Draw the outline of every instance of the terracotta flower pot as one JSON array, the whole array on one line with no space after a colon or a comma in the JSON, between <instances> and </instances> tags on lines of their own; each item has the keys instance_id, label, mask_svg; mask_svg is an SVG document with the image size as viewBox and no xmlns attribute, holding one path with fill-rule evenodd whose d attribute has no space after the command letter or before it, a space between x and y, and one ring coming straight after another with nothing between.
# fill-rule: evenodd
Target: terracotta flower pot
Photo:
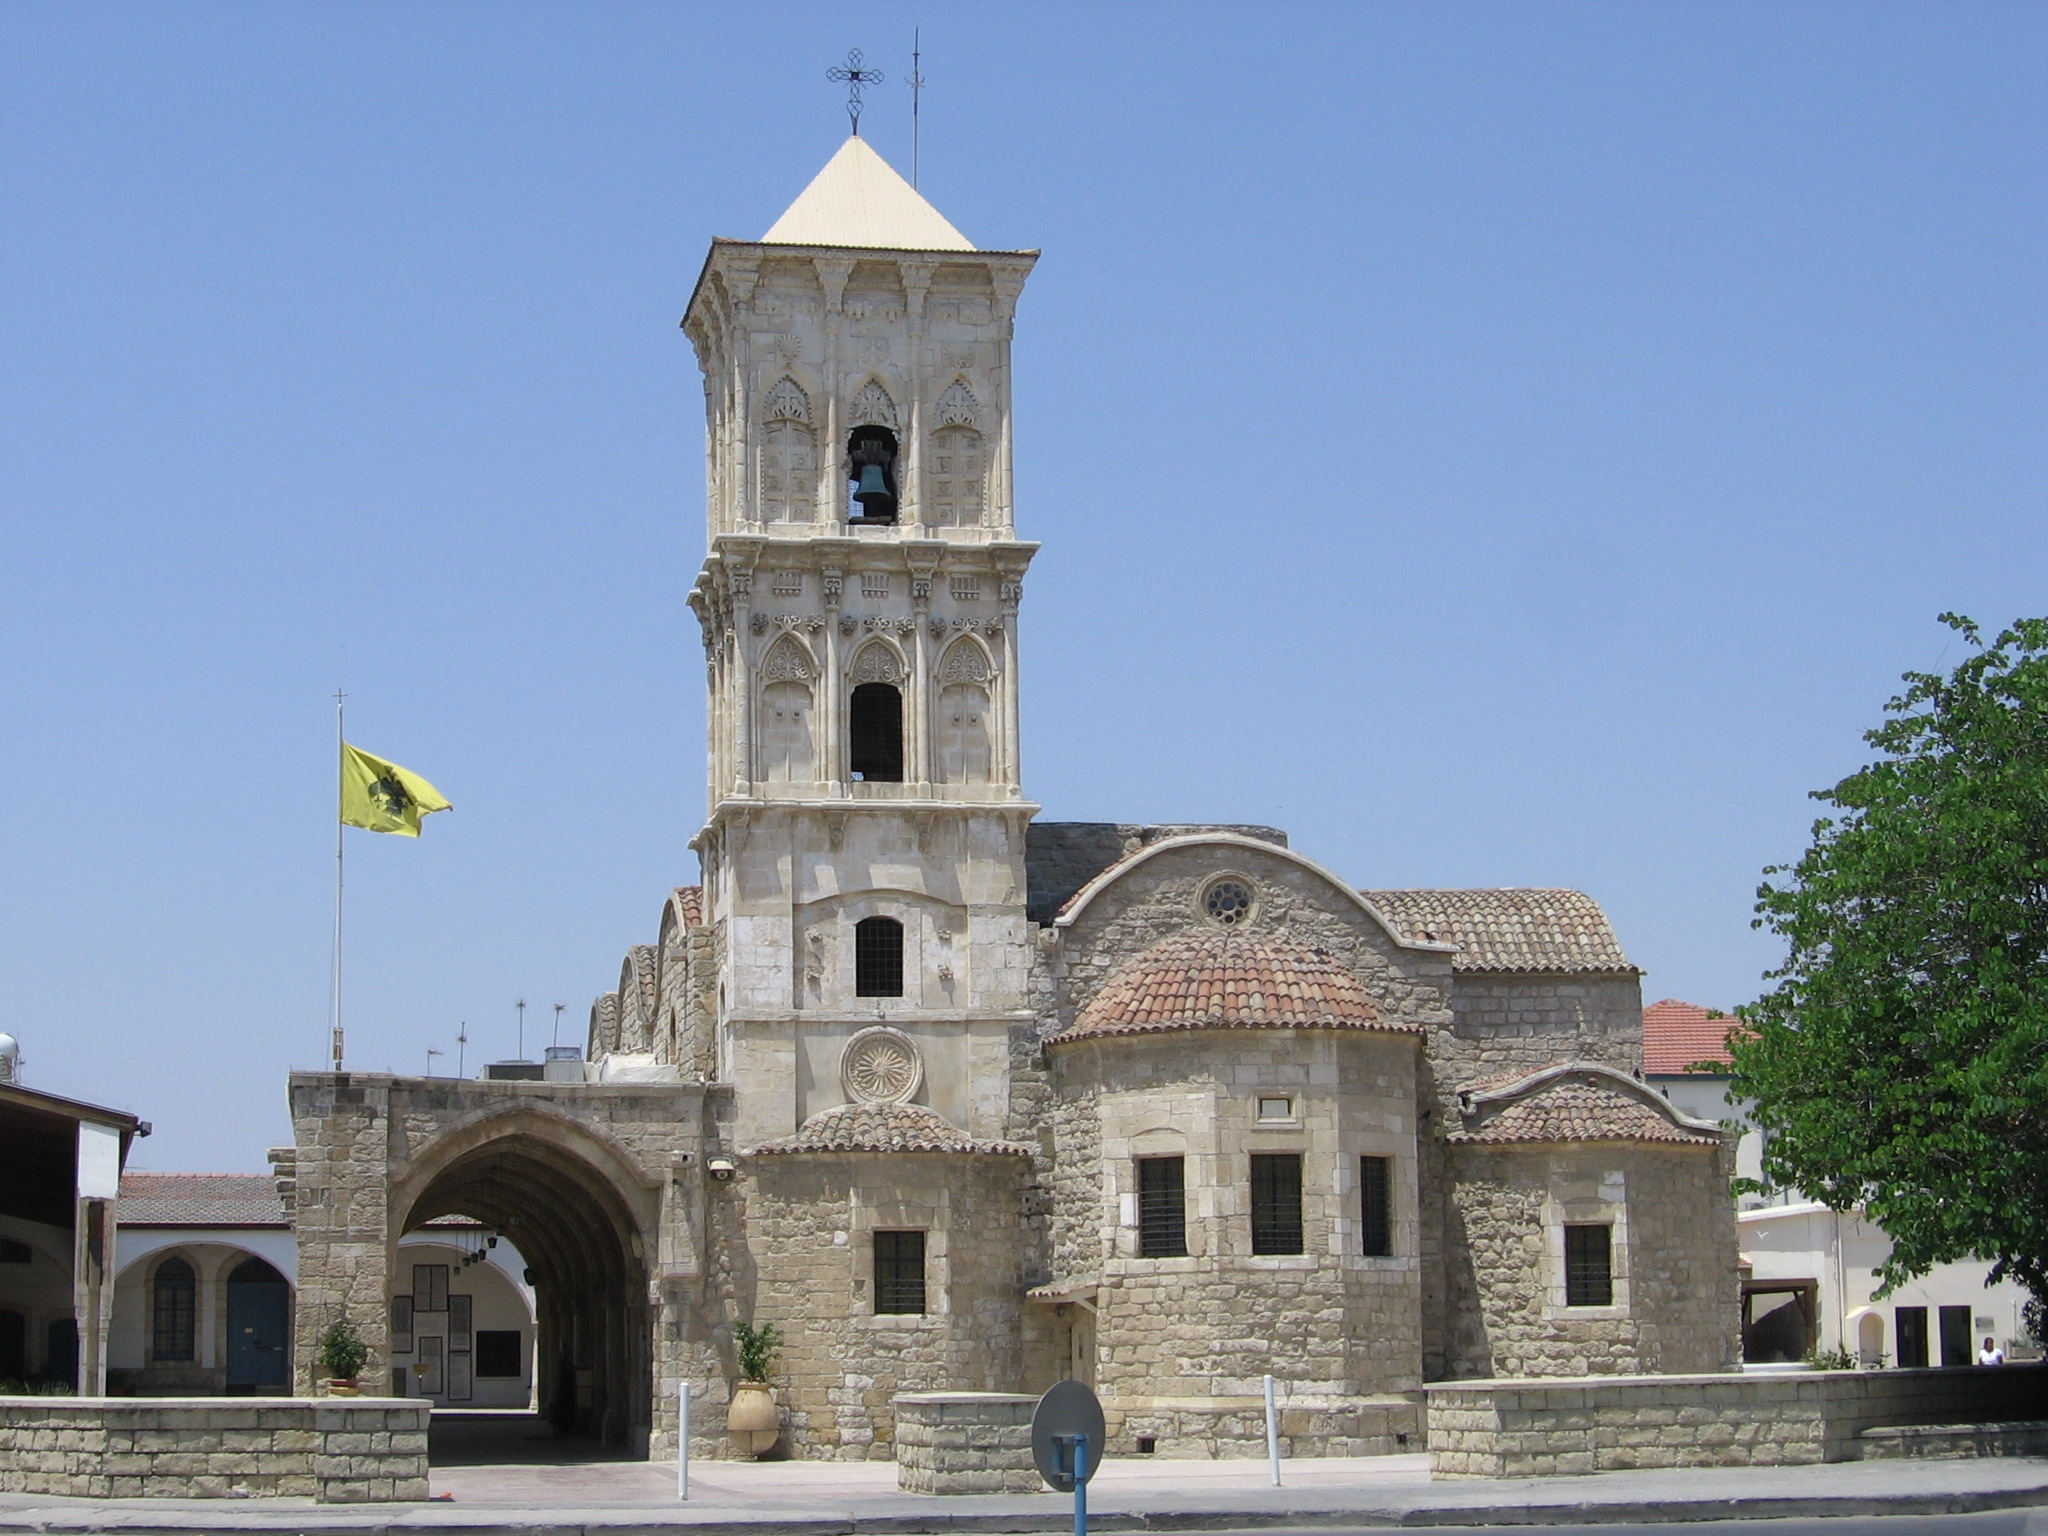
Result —
<instances>
[{"instance_id":1,"label":"terracotta flower pot","mask_svg":"<svg viewBox=\"0 0 2048 1536\"><path fill-rule=\"evenodd\" d=\"M766 1383L743 1381L734 1386L727 1413L727 1431L745 1453L757 1457L772 1448L780 1436L779 1414L772 1390Z\"/></svg>"},{"instance_id":2,"label":"terracotta flower pot","mask_svg":"<svg viewBox=\"0 0 2048 1536\"><path fill-rule=\"evenodd\" d=\"M327 1383L328 1396L354 1396L360 1393L358 1381L354 1378L332 1378Z\"/></svg>"}]
</instances>

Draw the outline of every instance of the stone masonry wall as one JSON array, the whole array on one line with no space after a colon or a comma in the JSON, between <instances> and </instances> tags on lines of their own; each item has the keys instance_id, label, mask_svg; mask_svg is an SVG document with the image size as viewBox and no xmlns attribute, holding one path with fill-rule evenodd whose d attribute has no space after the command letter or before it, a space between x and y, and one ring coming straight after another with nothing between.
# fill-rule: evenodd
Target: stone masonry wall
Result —
<instances>
[{"instance_id":1,"label":"stone masonry wall","mask_svg":"<svg viewBox=\"0 0 2048 1536\"><path fill-rule=\"evenodd\" d=\"M1231 833L1287 847L1287 835L1278 829L1250 825L1164 824L1158 825L1036 821L1028 828L1026 850L1028 918L1034 923L1049 924L1074 894L1105 870L1143 848L1169 838L1201 833Z\"/></svg>"},{"instance_id":2,"label":"stone masonry wall","mask_svg":"<svg viewBox=\"0 0 2048 1536\"><path fill-rule=\"evenodd\" d=\"M1432 1475L1439 1478L1569 1475L1639 1468L1807 1464L1857 1459L1861 1431L1878 1426L1978 1422L2048 1417L2048 1367L2023 1367L1701 1376L1654 1376L1574 1382L1512 1380L1434 1385L1426 1389Z\"/></svg>"},{"instance_id":3,"label":"stone masonry wall","mask_svg":"<svg viewBox=\"0 0 2048 1536\"><path fill-rule=\"evenodd\" d=\"M1739 1359L1739 1298L1736 1227L1727 1191L1728 1150L1593 1142L1579 1146L1451 1147L1449 1376L1535 1377L1735 1370ZM1567 1220L1613 1223L1614 1304L1608 1307L1566 1307L1562 1287L1562 1226Z\"/></svg>"},{"instance_id":4,"label":"stone masonry wall","mask_svg":"<svg viewBox=\"0 0 2048 1536\"><path fill-rule=\"evenodd\" d=\"M899 1394L893 1401L899 1490L928 1495L1043 1492L1044 1485L1036 1469L1031 1445L1031 1422L1037 1399L1033 1396L990 1393Z\"/></svg>"},{"instance_id":5,"label":"stone masonry wall","mask_svg":"<svg viewBox=\"0 0 2048 1536\"><path fill-rule=\"evenodd\" d=\"M428 1403L385 1399L105 1399L0 1397L0 1492L91 1498L224 1498L236 1495L310 1497L325 1503L413 1501L426 1499Z\"/></svg>"}]
</instances>

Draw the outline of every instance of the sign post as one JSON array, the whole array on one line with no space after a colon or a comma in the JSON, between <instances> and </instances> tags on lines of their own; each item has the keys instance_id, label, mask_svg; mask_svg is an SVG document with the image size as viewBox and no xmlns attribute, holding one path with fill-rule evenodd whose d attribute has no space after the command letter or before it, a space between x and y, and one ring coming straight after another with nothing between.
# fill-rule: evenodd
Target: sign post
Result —
<instances>
[{"instance_id":1,"label":"sign post","mask_svg":"<svg viewBox=\"0 0 2048 1536\"><path fill-rule=\"evenodd\" d=\"M1031 1433L1034 1462L1045 1482L1056 1491L1074 1493L1074 1536L1087 1536L1086 1484L1100 1466L1106 1439L1106 1424L1099 1400L1083 1382L1061 1381L1043 1395L1033 1415Z\"/></svg>"},{"instance_id":2,"label":"sign post","mask_svg":"<svg viewBox=\"0 0 2048 1536\"><path fill-rule=\"evenodd\" d=\"M691 1424L691 1384L686 1380L679 1383L678 1470L678 1501L687 1501L689 1494L689 1467Z\"/></svg>"}]
</instances>

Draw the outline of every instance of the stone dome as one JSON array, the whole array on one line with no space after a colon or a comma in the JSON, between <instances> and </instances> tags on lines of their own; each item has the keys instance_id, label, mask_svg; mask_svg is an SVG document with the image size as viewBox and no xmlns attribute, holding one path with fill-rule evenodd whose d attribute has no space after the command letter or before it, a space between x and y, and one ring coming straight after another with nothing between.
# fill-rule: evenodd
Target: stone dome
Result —
<instances>
[{"instance_id":1,"label":"stone dome","mask_svg":"<svg viewBox=\"0 0 2048 1536\"><path fill-rule=\"evenodd\" d=\"M1201 1029L1301 1028L1407 1030L1410 1026L1384 1023L1361 982L1333 953L1234 930L1184 934L1151 947L1112 974L1081 1009L1071 1027L1055 1038L1060 1041L1115 1035Z\"/></svg>"}]
</instances>

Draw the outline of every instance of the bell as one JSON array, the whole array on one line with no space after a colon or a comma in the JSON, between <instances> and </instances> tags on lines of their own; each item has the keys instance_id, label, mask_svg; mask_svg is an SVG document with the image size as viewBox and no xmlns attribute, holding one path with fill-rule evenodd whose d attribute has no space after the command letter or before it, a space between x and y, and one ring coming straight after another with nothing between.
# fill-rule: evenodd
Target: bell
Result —
<instances>
[{"instance_id":1,"label":"bell","mask_svg":"<svg viewBox=\"0 0 2048 1536\"><path fill-rule=\"evenodd\" d=\"M861 468L854 499L861 504L863 516L872 519L893 519L897 500L888 487L885 472L880 465L870 463Z\"/></svg>"}]
</instances>

